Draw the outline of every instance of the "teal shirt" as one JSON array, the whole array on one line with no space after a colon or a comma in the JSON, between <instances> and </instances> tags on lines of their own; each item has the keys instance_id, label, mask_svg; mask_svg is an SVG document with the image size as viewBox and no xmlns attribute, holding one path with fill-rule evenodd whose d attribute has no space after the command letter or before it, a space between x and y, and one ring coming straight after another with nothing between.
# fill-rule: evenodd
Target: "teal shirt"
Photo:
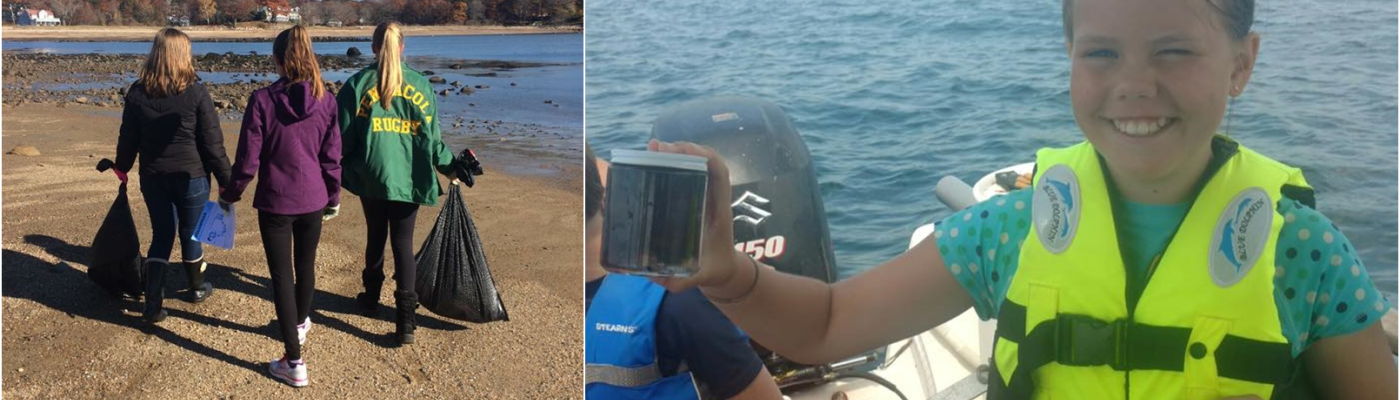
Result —
<instances>
[{"instance_id":1,"label":"teal shirt","mask_svg":"<svg viewBox=\"0 0 1400 400\"><path fill-rule=\"evenodd\" d=\"M1175 231L1189 210L1190 203L1159 205L1138 203L1120 199L1116 202L1122 207L1115 215L1121 227L1118 231L1121 251L1123 255L1130 290L1138 296L1146 283L1148 268L1156 256L1164 252Z\"/></svg>"},{"instance_id":2,"label":"teal shirt","mask_svg":"<svg viewBox=\"0 0 1400 400\"><path fill-rule=\"evenodd\" d=\"M1375 288L1347 238L1321 213L1290 198L1278 202L1278 212L1286 217L1277 244L1274 295L1284 335L1290 342L1295 358L1318 339L1354 333L1375 323L1391 306ZM961 285L973 298L975 311L984 320L996 317L1018 267L1020 248L1029 233L1032 191L1019 190L986 201L954 214L939 222L935 237L946 264ZM1123 210L1131 215L1120 221L1120 241L1130 276L1143 276L1153 257L1164 248L1176 226L1186 215L1186 204L1160 206L1123 202Z\"/></svg>"}]
</instances>

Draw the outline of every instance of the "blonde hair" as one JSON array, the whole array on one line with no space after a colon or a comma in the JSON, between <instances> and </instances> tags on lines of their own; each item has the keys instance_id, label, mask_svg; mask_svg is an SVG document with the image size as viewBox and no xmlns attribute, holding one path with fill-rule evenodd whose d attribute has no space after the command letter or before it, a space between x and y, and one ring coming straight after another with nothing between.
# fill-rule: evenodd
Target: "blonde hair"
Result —
<instances>
[{"instance_id":1,"label":"blonde hair","mask_svg":"<svg viewBox=\"0 0 1400 400\"><path fill-rule=\"evenodd\" d=\"M318 60L313 50L309 34L304 27L297 25L280 33L276 38L273 44L273 55L277 63L282 66L286 77L290 83L310 82L314 98L318 100L324 96L326 90L320 74Z\"/></svg>"},{"instance_id":2,"label":"blonde hair","mask_svg":"<svg viewBox=\"0 0 1400 400\"><path fill-rule=\"evenodd\" d=\"M377 25L372 41L372 48L378 60L378 90L381 104L386 110L390 109L391 100L395 92L399 89L403 79L400 57L401 48L403 41L399 25L395 22L385 22Z\"/></svg>"},{"instance_id":3,"label":"blonde hair","mask_svg":"<svg viewBox=\"0 0 1400 400\"><path fill-rule=\"evenodd\" d=\"M143 85L147 93L156 98L168 97L182 92L198 79L192 66L191 47L189 37L175 28L163 28L155 35L150 53L144 63L139 75L138 83Z\"/></svg>"}]
</instances>

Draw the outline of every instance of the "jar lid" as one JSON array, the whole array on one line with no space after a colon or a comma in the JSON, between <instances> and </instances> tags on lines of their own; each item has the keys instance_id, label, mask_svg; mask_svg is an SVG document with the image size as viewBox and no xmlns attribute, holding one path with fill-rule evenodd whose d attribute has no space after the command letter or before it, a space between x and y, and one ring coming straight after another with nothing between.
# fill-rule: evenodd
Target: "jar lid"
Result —
<instances>
[{"instance_id":1,"label":"jar lid","mask_svg":"<svg viewBox=\"0 0 1400 400\"><path fill-rule=\"evenodd\" d=\"M707 172L707 159L703 157L680 154L620 149L616 149L611 152L612 158L610 163L624 165L647 166L682 169L703 172Z\"/></svg>"}]
</instances>

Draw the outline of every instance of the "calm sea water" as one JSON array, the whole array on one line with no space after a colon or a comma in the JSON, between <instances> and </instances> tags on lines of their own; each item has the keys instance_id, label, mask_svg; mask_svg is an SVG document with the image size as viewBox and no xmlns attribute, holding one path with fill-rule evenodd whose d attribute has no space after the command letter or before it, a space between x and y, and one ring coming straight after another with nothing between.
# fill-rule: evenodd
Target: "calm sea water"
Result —
<instances>
[{"instance_id":1,"label":"calm sea water","mask_svg":"<svg viewBox=\"0 0 1400 400\"><path fill-rule=\"evenodd\" d=\"M583 54L581 34L542 34L538 35L470 35L448 36L410 36L406 38L405 54L409 56L435 56L460 59L577 63L581 61ZM63 54L86 53L126 54L144 54L150 52L151 42L62 42L40 41L10 41L2 43L5 51L37 51ZM245 54L254 51L263 54L271 54L271 42L192 42L192 52L196 55L230 52ZM316 42L313 46L318 54L345 54L349 47L357 47L367 56L372 57L369 41L357 42Z\"/></svg>"},{"instance_id":2,"label":"calm sea water","mask_svg":"<svg viewBox=\"0 0 1400 400\"><path fill-rule=\"evenodd\" d=\"M644 4L623 0L590 0L587 45L587 133L594 150L643 147L655 115L665 108L689 100L718 95L747 95L774 100L788 111L813 154L841 275L848 276L903 252L914 229L949 213L932 194L938 178L948 174L972 182L991 170L1033 159L1036 148L1070 145L1083 139L1070 113L1068 59L1064 52L1059 0L1008 0L996 2L900 0L881 2L846 0L719 2L695 0L658 0ZM1260 152L1303 169L1317 192L1319 207L1353 241L1377 286L1395 297L1397 255L1397 3L1388 0L1332 1L1259 2L1255 28L1263 38L1255 77L1233 111L1230 135Z\"/></svg>"},{"instance_id":3,"label":"calm sea water","mask_svg":"<svg viewBox=\"0 0 1400 400\"><path fill-rule=\"evenodd\" d=\"M565 145L583 136L583 34L543 34L530 35L412 36L406 38L405 54L409 64L419 70L432 70L449 82L457 81L464 85L490 87L467 96L455 94L439 98L439 113L446 139L452 146L460 138L500 135L501 129L496 132L468 131L471 120L499 121L520 128L518 136L502 137L502 141L534 140L530 133L549 135L552 139L565 138L546 150L559 158L574 158L581 151L577 145ZM91 53L118 54L144 54L150 51L150 42L54 42L8 41L0 45L4 51L21 51L66 54ZM467 73L487 71L452 70L447 66L464 60L489 60L544 63L545 66L493 72L498 76L471 76ZM254 43L194 42L191 50L196 56L208 53L271 54L271 42ZM136 76L129 74L80 84L36 84L41 88L59 90L98 88L129 84ZM357 47L371 59L370 42L317 42L312 45L318 54L344 54L349 47ZM199 75L208 82L224 83L236 80L274 80L276 76L250 78L240 73L204 72ZM324 78L333 81L347 79L355 70L323 70ZM536 173L542 166L538 163L524 163L511 168L516 172ZM459 116L469 123L459 129L451 125ZM438 84L435 91L454 87Z\"/></svg>"}]
</instances>

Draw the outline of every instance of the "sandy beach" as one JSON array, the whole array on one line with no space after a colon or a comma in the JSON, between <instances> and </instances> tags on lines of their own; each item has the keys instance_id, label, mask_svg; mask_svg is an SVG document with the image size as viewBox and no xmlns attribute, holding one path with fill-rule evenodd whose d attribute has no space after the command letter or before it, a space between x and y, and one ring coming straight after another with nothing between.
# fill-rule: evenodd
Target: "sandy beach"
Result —
<instances>
[{"instance_id":1,"label":"sandy beach","mask_svg":"<svg viewBox=\"0 0 1400 400\"><path fill-rule=\"evenodd\" d=\"M105 41L149 41L161 27L114 27L92 26L26 27L6 25L0 31L0 39L9 40ZM574 33L581 32L580 26L564 27L446 26L406 26L403 34L410 36L484 35ZM270 25L265 29L258 23L241 23L237 29L212 26L196 26L179 28L196 41L262 40L271 41L281 30L291 26L287 24ZM374 26L357 26L353 27L310 27L313 38L367 38L373 34Z\"/></svg>"},{"instance_id":2,"label":"sandy beach","mask_svg":"<svg viewBox=\"0 0 1400 400\"><path fill-rule=\"evenodd\" d=\"M442 319L421 308L417 343L404 348L393 348L391 308L382 305L377 319L361 316L354 305L365 244L362 207L356 195L342 195L342 216L325 224L319 254L313 324L304 353L312 385L297 390L269 377L267 362L281 355L265 258L257 233L256 213L246 202L238 212L239 229L234 250L205 247L212 282L218 291L209 301L196 305L174 298L166 302L170 318L153 328L139 321L139 303L119 301L102 291L85 276L90 242L117 191L118 182L111 173L98 173L92 168L101 157L114 158L119 108L33 102L0 108L4 150L27 144L42 152L37 156L3 155L3 263L3 397L20 399L43 398L266 398L291 395L321 398L577 398L582 396L582 294L579 265L581 250L581 184L577 161L557 160L559 174L515 177L488 166L474 188L464 190L464 198L479 228L492 270L511 317L509 322L474 324ZM130 194L144 252L150 234L148 214L141 200L139 179L132 179ZM424 208L419 211L416 242L421 244L432 226L439 208ZM237 122L225 120L223 126L230 157L235 149ZM170 275L168 291L184 282L182 272ZM534 158L527 148L510 157ZM393 304L387 288L380 304Z\"/></svg>"}]
</instances>

